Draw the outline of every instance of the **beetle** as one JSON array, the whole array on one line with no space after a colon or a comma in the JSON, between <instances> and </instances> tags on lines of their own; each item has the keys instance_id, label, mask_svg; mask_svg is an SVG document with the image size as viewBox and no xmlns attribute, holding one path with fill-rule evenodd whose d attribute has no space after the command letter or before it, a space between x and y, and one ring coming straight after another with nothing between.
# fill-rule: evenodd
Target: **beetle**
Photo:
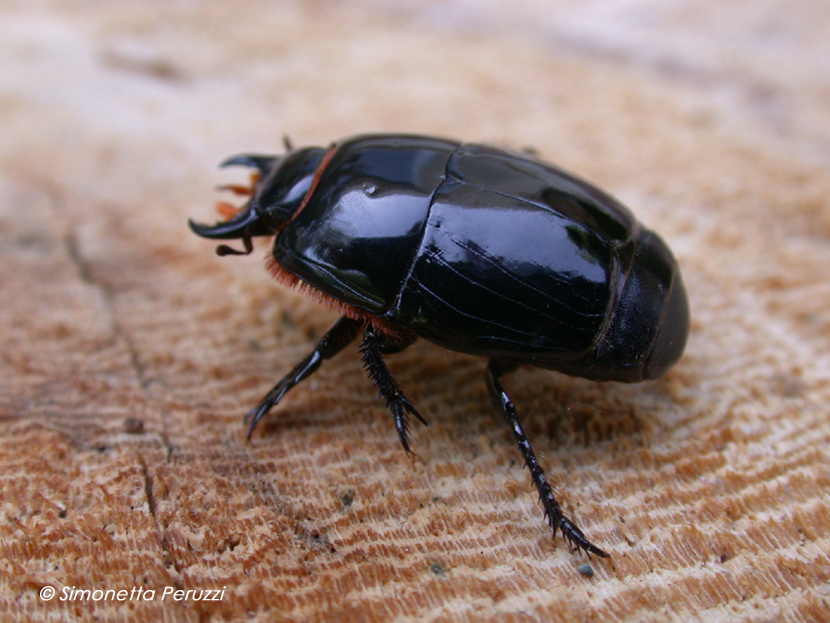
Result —
<instances>
[{"instance_id":1,"label":"beetle","mask_svg":"<svg viewBox=\"0 0 830 623\"><path fill-rule=\"evenodd\" d=\"M254 169L251 187L227 187L250 197L241 208L219 204L229 219L212 226L188 222L194 233L209 239L242 239L243 252L222 244L215 249L219 255L251 254L253 236L275 236L267 270L282 284L295 286L341 315L312 350L247 415L249 439L259 420L291 390L362 333L359 356L389 409L405 452L410 453L409 415L427 423L391 373L384 358L423 338L443 348L487 359L487 385L493 404L509 424L555 536L558 529L574 549L606 557L563 512L520 423L519 413L501 384L501 376L522 366L538 367L599 381L636 382L661 377L682 355L689 331L689 303L678 265L662 238L640 224L627 208L603 191L530 153L427 136L381 134L353 136L324 147L293 148L287 139L283 156L245 154L226 159L220 166L243 165Z\"/></svg>"}]
</instances>

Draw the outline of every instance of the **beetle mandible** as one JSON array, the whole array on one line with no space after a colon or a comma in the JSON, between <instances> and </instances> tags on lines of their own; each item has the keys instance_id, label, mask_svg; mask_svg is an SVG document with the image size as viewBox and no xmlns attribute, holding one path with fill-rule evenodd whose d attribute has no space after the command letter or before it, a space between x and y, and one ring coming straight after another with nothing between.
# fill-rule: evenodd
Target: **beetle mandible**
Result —
<instances>
[{"instance_id":1,"label":"beetle mandible","mask_svg":"<svg viewBox=\"0 0 830 623\"><path fill-rule=\"evenodd\" d=\"M528 153L425 136L382 134L351 137L325 147L292 148L287 139L284 156L238 155L223 162L221 166L242 165L255 169L251 188L234 186L228 188L251 197L239 210L221 203L230 220L211 226L189 222L194 233L210 239L242 239L244 252L220 244L217 254L250 254L253 236L276 236L267 268L280 283L299 287L341 316L317 343L316 347L247 414L249 438L260 419L292 389L361 334L360 358L391 412L402 446L410 453L408 416L427 424L388 369L383 355L399 352L421 337L447 349L487 358L487 385L494 405L510 426L555 535L558 529L576 549L606 557L562 511L522 427L517 410L501 384L501 376L521 366L539 367L600 381L636 382L660 377L681 357L689 330L688 301L678 265L662 239L641 225L620 202L588 183Z\"/></svg>"}]
</instances>

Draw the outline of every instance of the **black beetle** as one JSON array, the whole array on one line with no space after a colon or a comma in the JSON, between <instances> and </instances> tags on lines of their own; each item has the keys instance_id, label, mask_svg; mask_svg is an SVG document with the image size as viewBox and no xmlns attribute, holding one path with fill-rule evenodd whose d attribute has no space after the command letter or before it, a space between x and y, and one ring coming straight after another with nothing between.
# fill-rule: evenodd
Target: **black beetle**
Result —
<instances>
[{"instance_id":1,"label":"black beetle","mask_svg":"<svg viewBox=\"0 0 830 623\"><path fill-rule=\"evenodd\" d=\"M420 337L448 349L488 358L488 386L493 402L511 428L555 534L558 528L575 548L606 557L562 512L525 434L512 401L502 387L499 377L521 366L536 366L599 381L635 382L660 377L681 357L689 330L688 302L678 265L662 239L639 224L626 208L602 191L528 153L432 137L409 135L363 135L339 141L328 148L287 149L285 156L239 155L222 164L255 167L252 187L228 187L251 198L240 210L221 203L230 219L214 226L189 223L195 234L212 239L243 239L245 252L220 244L217 254L250 254L252 236L276 236L268 269L279 282L300 288L342 315L307 356L247 414L249 438L259 420L293 388L362 333L361 359L392 413L404 449L409 452L408 415L426 423L391 374L382 355L400 351Z\"/></svg>"}]
</instances>

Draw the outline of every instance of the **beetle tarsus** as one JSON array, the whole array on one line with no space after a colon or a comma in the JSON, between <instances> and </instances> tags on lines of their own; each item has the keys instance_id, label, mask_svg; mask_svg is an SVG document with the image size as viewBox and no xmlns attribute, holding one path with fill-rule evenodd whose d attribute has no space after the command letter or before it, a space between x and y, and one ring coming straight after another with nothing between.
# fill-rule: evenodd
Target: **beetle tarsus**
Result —
<instances>
[{"instance_id":1,"label":"beetle tarsus","mask_svg":"<svg viewBox=\"0 0 830 623\"><path fill-rule=\"evenodd\" d=\"M531 479L539 494L544 510L544 516L553 531L554 538L558 529L561 531L566 542L574 548L603 557L608 557L608 554L591 543L577 526L565 516L548 482L521 424L518 413L509 397L498 380L502 375L516 369L519 365L514 362L494 360L490 360L488 367L488 386L494 406L503 414L512 432L523 457L525 465L530 471Z\"/></svg>"},{"instance_id":2,"label":"beetle tarsus","mask_svg":"<svg viewBox=\"0 0 830 623\"><path fill-rule=\"evenodd\" d=\"M394 343L384 339L375 332L371 325L367 323L364 333L364 339L360 346L361 358L370 378L379 391L379 398L385 399L386 405L392 412L396 428L404 450L409 454L413 454L409 441L409 415L416 417L422 424L427 425L426 421L415 408L391 373L383 358L383 352L397 352L408 346L412 342Z\"/></svg>"},{"instance_id":3,"label":"beetle tarsus","mask_svg":"<svg viewBox=\"0 0 830 623\"><path fill-rule=\"evenodd\" d=\"M315 372L324 360L329 359L334 356L355 339L362 325L361 322L344 316L336 321L318 342L314 350L300 362L281 380L275 385L256 407L252 409L246 414L244 421L249 423L247 436L249 440L258 423L273 407L277 405L287 392Z\"/></svg>"},{"instance_id":4,"label":"beetle tarsus","mask_svg":"<svg viewBox=\"0 0 830 623\"><path fill-rule=\"evenodd\" d=\"M609 557L609 554L592 544L585 536L583 532L571 521L567 517L561 516L559 520L559 528L562 532L564 537L574 551L584 551L589 557L592 553L604 558ZM554 534L556 529L554 526Z\"/></svg>"}]
</instances>

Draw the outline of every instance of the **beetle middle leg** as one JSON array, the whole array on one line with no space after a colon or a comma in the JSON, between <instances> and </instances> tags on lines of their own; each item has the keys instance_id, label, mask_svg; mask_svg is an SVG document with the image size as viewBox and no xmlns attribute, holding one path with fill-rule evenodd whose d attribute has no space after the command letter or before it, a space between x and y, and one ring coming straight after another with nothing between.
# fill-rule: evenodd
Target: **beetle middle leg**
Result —
<instances>
[{"instance_id":1,"label":"beetle middle leg","mask_svg":"<svg viewBox=\"0 0 830 623\"><path fill-rule=\"evenodd\" d=\"M259 421L278 403L289 390L315 372L320 366L323 360L329 359L334 356L355 339L363 325L362 321L355 320L344 316L336 321L319 341L314 350L291 370L280 382L276 384L260 403L246 414L245 421L249 423L247 437L250 438Z\"/></svg>"},{"instance_id":2,"label":"beetle middle leg","mask_svg":"<svg viewBox=\"0 0 830 623\"><path fill-rule=\"evenodd\" d=\"M408 414L414 415L422 424L427 425L426 420L420 415L397 382L383 359L383 355L401 351L415 341L414 337L404 337L394 340L376 333L370 322L365 328L363 341L360 346L361 358L370 377L379 390L379 397L384 398L387 406L393 413L396 428L404 449L407 453L412 454L408 436L409 428Z\"/></svg>"},{"instance_id":3,"label":"beetle middle leg","mask_svg":"<svg viewBox=\"0 0 830 623\"><path fill-rule=\"evenodd\" d=\"M515 362L492 359L488 365L488 388L495 407L504 415L522 454L525 464L530 472L532 481L538 491L544 508L545 516L555 535L557 530L561 530L564 537L575 548L604 557L609 555L588 541L583 532L569 519L563 513L560 505L556 499L521 424L518 413L509 397L498 380L501 376L516 369L519 365Z\"/></svg>"}]
</instances>

